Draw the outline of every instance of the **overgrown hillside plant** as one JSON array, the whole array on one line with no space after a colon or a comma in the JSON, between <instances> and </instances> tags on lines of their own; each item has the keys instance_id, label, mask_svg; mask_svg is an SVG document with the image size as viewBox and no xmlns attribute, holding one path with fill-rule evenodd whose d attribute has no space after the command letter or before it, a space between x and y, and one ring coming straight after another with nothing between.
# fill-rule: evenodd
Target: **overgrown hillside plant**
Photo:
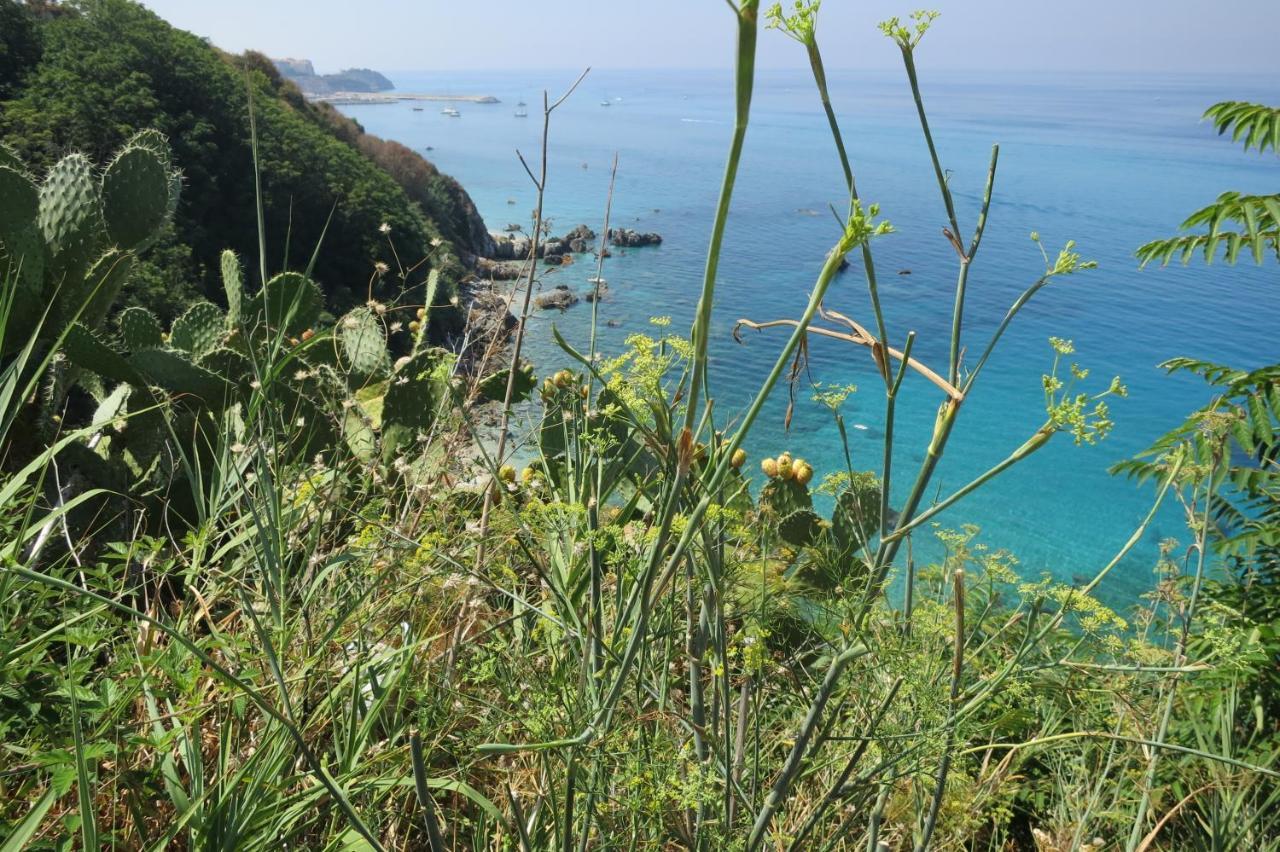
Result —
<instances>
[{"instance_id":1,"label":"overgrown hillside plant","mask_svg":"<svg viewBox=\"0 0 1280 852\"><path fill-rule=\"evenodd\" d=\"M743 412L719 410L708 360L719 257L750 118L760 5L730 3L737 34L735 123L691 334L674 334L667 316L608 353L555 337L575 365L533 381L515 346L507 371L474 370L423 339L438 299L435 260L383 273L422 283L423 303L367 300L328 324L309 273L264 274L261 290L245 282L235 255L224 255L224 310L199 304L168 326L136 310L50 347L125 404L63 418L64 427L0 487L0 579L0 820L8 848L605 849L1104 849L1130 839L1131 848L1274 848L1274 753L1260 732L1242 741L1236 728L1256 640L1195 594L1208 567L1210 495L1229 458L1222 442L1169 447L1150 472L1157 487L1151 510L1086 583L1019 577L1017 559L960 521L963 498L1055 439L1088 444L1106 437L1120 381L1094 383L1067 339L1051 339L1043 382L1045 420L972 482L933 500L935 473L990 355L1035 293L1090 267L1069 242L1056 256L1030 245L1031 282L968 364L966 293L995 189L995 152L972 228L966 232L924 110L916 58L933 12L881 26L900 51L958 265L946 368L913 357L917 337L886 322L872 255L893 230L858 192L817 49L817 3L763 13L805 47L845 177L832 247L795 318L739 321L741 328L788 330L772 366ZM885 395L887 435L872 459L842 439L844 466L824 471L780 447L750 459L746 442L769 397L787 382L795 399L809 348L831 339L864 351ZM1153 557L1161 582L1131 615L1108 610L1093 593L1141 542L1160 506L1173 498L1196 523L1185 562L1171 544ZM919 388L940 398L936 423L909 492L893 493L896 401ZM68 446L115 465L125 484L83 488L58 507L39 483L62 478ZM865 324L825 303L832 280L848 256L863 266L872 317ZM18 410L32 401L16 378L43 367L33 336L15 339L0 379L0 403ZM812 389L843 435L848 386ZM153 421L154 465L137 465L133 431ZM535 389L541 406L522 433L511 404ZM499 438L486 439L482 398L500 401ZM944 556L919 565L912 543L935 535ZM184 484L157 489L155 476L177 470ZM53 543L36 552L25 544L45 529ZM18 283L6 269L2 316ZM557 191L541 171L539 194Z\"/></svg>"}]
</instances>

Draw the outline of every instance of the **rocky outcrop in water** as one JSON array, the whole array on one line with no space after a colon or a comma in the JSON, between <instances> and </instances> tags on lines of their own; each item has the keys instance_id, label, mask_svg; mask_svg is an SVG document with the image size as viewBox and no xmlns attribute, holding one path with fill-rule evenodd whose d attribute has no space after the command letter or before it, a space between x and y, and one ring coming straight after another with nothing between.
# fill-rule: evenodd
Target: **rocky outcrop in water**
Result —
<instances>
[{"instance_id":1,"label":"rocky outcrop in water","mask_svg":"<svg viewBox=\"0 0 1280 852\"><path fill-rule=\"evenodd\" d=\"M579 298L565 285L559 285L554 288L535 297L535 305L541 310L557 309L563 311L579 302Z\"/></svg>"},{"instance_id":2,"label":"rocky outcrop in water","mask_svg":"<svg viewBox=\"0 0 1280 852\"><path fill-rule=\"evenodd\" d=\"M617 228L609 230L609 240L612 245L629 248L657 245L661 244L663 240L661 235L651 232L638 232L632 229L622 228Z\"/></svg>"}]
</instances>

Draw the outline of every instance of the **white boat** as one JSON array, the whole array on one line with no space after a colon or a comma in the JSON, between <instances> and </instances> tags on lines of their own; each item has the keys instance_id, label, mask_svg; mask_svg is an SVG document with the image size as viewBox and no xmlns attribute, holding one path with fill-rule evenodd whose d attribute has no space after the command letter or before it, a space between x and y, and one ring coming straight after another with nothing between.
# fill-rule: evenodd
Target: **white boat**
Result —
<instances>
[{"instance_id":1,"label":"white boat","mask_svg":"<svg viewBox=\"0 0 1280 852\"><path fill-rule=\"evenodd\" d=\"M607 107L611 106L611 102L606 98L601 101L601 106L606 107Z\"/></svg>"},{"instance_id":2,"label":"white boat","mask_svg":"<svg viewBox=\"0 0 1280 852\"><path fill-rule=\"evenodd\" d=\"M446 107L440 112L444 115L450 117L460 117L461 115L460 111L455 108L450 106L451 107Z\"/></svg>"},{"instance_id":3,"label":"white boat","mask_svg":"<svg viewBox=\"0 0 1280 852\"><path fill-rule=\"evenodd\" d=\"M523 109L519 109L514 112L514 117L523 118L527 117L528 115L527 111Z\"/></svg>"}]
</instances>

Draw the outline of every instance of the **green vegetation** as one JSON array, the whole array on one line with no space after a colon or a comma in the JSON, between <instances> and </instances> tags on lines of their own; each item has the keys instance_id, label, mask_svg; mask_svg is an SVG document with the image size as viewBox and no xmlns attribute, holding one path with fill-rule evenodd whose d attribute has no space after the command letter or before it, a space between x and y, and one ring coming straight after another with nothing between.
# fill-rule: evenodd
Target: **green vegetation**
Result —
<instances>
[{"instance_id":1,"label":"green vegetation","mask_svg":"<svg viewBox=\"0 0 1280 852\"><path fill-rule=\"evenodd\" d=\"M948 364L936 371L913 356L915 333L890 328L881 309L873 255L894 230L859 192L821 66L817 2L766 15L805 48L849 190L842 230L796 319L739 321L738 329L782 329L789 335L745 412L718 411L706 361L720 247L751 114L759 2L731 6L737 34L736 122L692 334L672 334L664 317L606 358L558 341L577 366L536 380L515 350L506 369L462 362L429 335L456 255L421 216L432 195L414 198L274 90L267 72L252 70L253 110L227 60L164 28L229 81L217 108L246 133L242 175L253 234L215 255L209 298L169 317L128 302L173 248L194 203L216 220L218 189L188 177L175 213L172 202L187 140L135 128L56 159L34 136L0 165L0 848L453 849L806 849L1247 850L1280 848L1275 624L1251 608L1274 535L1274 452L1239 458L1280 435L1280 395L1274 379L1195 367L1228 390L1131 468L1154 484L1151 515L1084 584L1020 577L1015 555L989 549L962 519L964 498L1052 441L1103 441L1122 383L1089 376L1070 341L1052 338L1045 358L1043 423L975 481L937 497L933 475L988 359L1031 298L1093 268L1071 242L1051 255L1033 234L1027 287L987 341L966 333L965 297L997 175L994 150L979 217L963 231L921 97L916 61L934 13L881 27L900 47L958 264ZM869 356L883 387L887 428L877 470L846 466L822 471L787 452L751 460L742 446L767 397L788 380L795 399L807 349L825 338ZM315 137L382 195L321 200L319 216L369 228L357 285L334 284L334 234L273 226L292 164L273 145ZM1157 584L1133 613L1114 613L1092 595L1167 504L1184 509L1188 541L1153 554ZM120 0L93 0L44 23L38 79L73 62L57 55L83 27L156 20ZM908 458L892 428L898 399L919 386L938 400L938 418L909 492L891 493L892 467ZM537 390L540 415L522 472L481 433L486 399L505 410ZM842 260L860 253L874 315L866 326L824 302ZM812 398L844 434L849 387L819 387ZM940 562L917 564L910 543L928 534L945 545ZM5 120L35 121L33 82ZM381 204L405 216L379 232Z\"/></svg>"},{"instance_id":2,"label":"green vegetation","mask_svg":"<svg viewBox=\"0 0 1280 852\"><path fill-rule=\"evenodd\" d=\"M47 7L0 0L0 20L7 45L0 53L0 136L16 149L38 175L70 149L101 163L137 131L151 127L167 136L182 169L186 202L177 211L172 228L134 273L125 302L144 305L170 321L196 298L219 299L219 255L228 247L243 256L259 255L250 144L249 99L254 102L263 190L268 269L300 270L320 244L316 278L335 313L363 302L375 262L396 263L379 225L390 224L401 256L419 258L431 253L433 239L444 239L440 296L446 304L462 271L458 257L483 249L484 231L465 192L418 157L416 169L402 168L398 184L367 151L379 143L329 107L311 105L262 55L227 56L189 33L178 31L130 0L83 0ZM420 276L404 281L393 278L376 281L375 294L384 299L424 284ZM442 309L435 318L439 337L458 327L455 312Z\"/></svg>"}]
</instances>

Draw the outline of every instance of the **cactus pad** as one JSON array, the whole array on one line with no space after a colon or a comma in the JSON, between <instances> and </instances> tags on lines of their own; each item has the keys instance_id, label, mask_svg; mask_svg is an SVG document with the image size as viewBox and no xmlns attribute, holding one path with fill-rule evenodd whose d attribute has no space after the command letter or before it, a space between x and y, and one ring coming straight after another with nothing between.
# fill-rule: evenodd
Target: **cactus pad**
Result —
<instances>
[{"instance_id":1,"label":"cactus pad","mask_svg":"<svg viewBox=\"0 0 1280 852\"><path fill-rule=\"evenodd\" d=\"M500 402L504 401L510 368L490 374L480 381L478 388L480 395L487 400ZM532 367L527 362L520 365L516 372L516 379L513 389L512 403L527 400L537 385L537 380Z\"/></svg>"},{"instance_id":2,"label":"cactus pad","mask_svg":"<svg viewBox=\"0 0 1280 852\"><path fill-rule=\"evenodd\" d=\"M359 307L346 314L337 324L337 331L341 344L344 365L360 383L377 376L385 370L389 362L382 323L368 307Z\"/></svg>"},{"instance_id":3,"label":"cactus pad","mask_svg":"<svg viewBox=\"0 0 1280 852\"><path fill-rule=\"evenodd\" d=\"M150 348L158 348L163 345L162 328L157 318L146 308L135 306L123 310L118 318L121 336L125 346L131 353Z\"/></svg>"},{"instance_id":4,"label":"cactus pad","mask_svg":"<svg viewBox=\"0 0 1280 852\"><path fill-rule=\"evenodd\" d=\"M37 220L39 205L39 192L25 172L11 166L0 165L0 238L24 230Z\"/></svg>"},{"instance_id":5,"label":"cactus pad","mask_svg":"<svg viewBox=\"0 0 1280 852\"><path fill-rule=\"evenodd\" d=\"M220 407L231 399L232 386L219 376L189 360L185 353L169 349L147 349L130 355L129 362L148 382L178 396L197 398L215 407Z\"/></svg>"},{"instance_id":6,"label":"cactus pad","mask_svg":"<svg viewBox=\"0 0 1280 852\"><path fill-rule=\"evenodd\" d=\"M138 146L124 148L107 167L102 177L102 205L107 233L112 242L123 248L130 249L142 247L153 240L167 218L170 187L169 182L170 175L161 159L150 149Z\"/></svg>"},{"instance_id":7,"label":"cactus pad","mask_svg":"<svg viewBox=\"0 0 1280 852\"><path fill-rule=\"evenodd\" d=\"M323 302L321 292L314 282L299 273L282 273L270 279L261 291L246 302L245 309L245 320L252 325L263 324L274 330L282 329L291 334L296 334L314 326L319 318Z\"/></svg>"},{"instance_id":8,"label":"cactus pad","mask_svg":"<svg viewBox=\"0 0 1280 852\"><path fill-rule=\"evenodd\" d=\"M138 385L143 383L142 378L123 355L114 349L83 324L75 323L68 330L63 345L63 352L70 363L101 376L117 381Z\"/></svg>"},{"instance_id":9,"label":"cactus pad","mask_svg":"<svg viewBox=\"0 0 1280 852\"><path fill-rule=\"evenodd\" d=\"M219 346L225 334L225 319L221 309L209 302L200 302L191 307L173 323L169 343L174 348L188 353L193 360L198 360Z\"/></svg>"},{"instance_id":10,"label":"cactus pad","mask_svg":"<svg viewBox=\"0 0 1280 852\"><path fill-rule=\"evenodd\" d=\"M233 251L229 249L222 252L221 259L221 275L228 308L226 321L229 328L236 328L240 322L244 300L243 287L243 277L239 259Z\"/></svg>"},{"instance_id":11,"label":"cactus pad","mask_svg":"<svg viewBox=\"0 0 1280 852\"><path fill-rule=\"evenodd\" d=\"M0 166L8 167L26 175L26 167L16 151L16 150L6 143L0 142Z\"/></svg>"},{"instance_id":12,"label":"cactus pad","mask_svg":"<svg viewBox=\"0 0 1280 852\"><path fill-rule=\"evenodd\" d=\"M211 351L199 360L200 366L230 382L235 383L241 386L242 391L247 390L247 386L253 377L253 369L249 359L236 350L225 347L220 347Z\"/></svg>"},{"instance_id":13,"label":"cactus pad","mask_svg":"<svg viewBox=\"0 0 1280 852\"><path fill-rule=\"evenodd\" d=\"M85 274L83 296L75 302L66 303L66 309L73 311L81 302L85 305L79 317L88 327L95 328L99 326L116 300L124 284L134 267L135 257L132 253L111 249L98 258ZM69 288L65 291L70 295L73 291Z\"/></svg>"},{"instance_id":14,"label":"cactus pad","mask_svg":"<svg viewBox=\"0 0 1280 852\"><path fill-rule=\"evenodd\" d=\"M413 356L393 374L383 402L382 421L384 431L398 426L411 430L426 429L434 422L438 405L442 402L453 363L453 356L443 350L432 348Z\"/></svg>"},{"instance_id":15,"label":"cactus pad","mask_svg":"<svg viewBox=\"0 0 1280 852\"><path fill-rule=\"evenodd\" d=\"M64 275L69 278L83 273L101 239L102 223L100 194L89 160L81 154L71 154L60 161L51 169L39 190L38 223L48 246L56 284Z\"/></svg>"}]
</instances>

